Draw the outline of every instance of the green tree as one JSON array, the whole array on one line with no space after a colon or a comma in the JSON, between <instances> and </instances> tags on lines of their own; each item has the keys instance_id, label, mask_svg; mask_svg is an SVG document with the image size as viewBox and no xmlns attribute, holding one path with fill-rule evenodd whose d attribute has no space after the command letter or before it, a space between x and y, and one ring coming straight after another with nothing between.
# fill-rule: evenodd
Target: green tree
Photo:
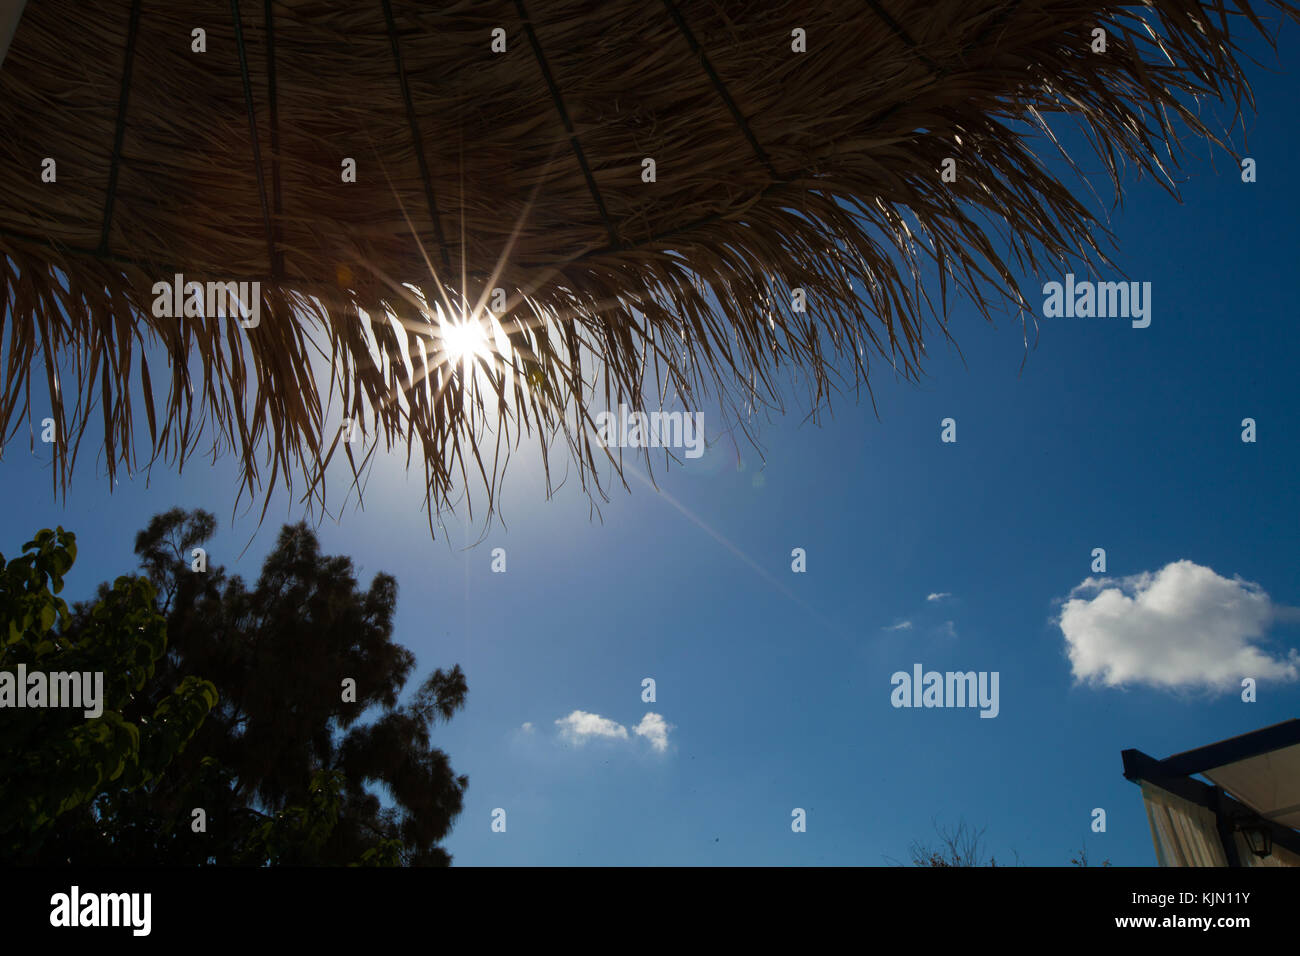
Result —
<instances>
[{"instance_id":1,"label":"green tree","mask_svg":"<svg viewBox=\"0 0 1300 956\"><path fill-rule=\"evenodd\" d=\"M413 653L391 640L397 592L395 579L378 573L364 591L358 587L350 558L322 555L315 535L303 524L284 526L252 589L220 567L192 571L193 551L210 541L216 525L210 514L176 509L155 517L137 537L135 549L173 637L159 669L168 681L200 674L214 682L220 699L194 741L169 772L144 789L104 792L95 805L63 823L47 845L49 859L79 862L271 864L373 864L446 865L452 858L439 846L460 811L467 777L455 775L446 754L431 744L431 729L463 706L468 687L460 667L432 672L404 705L397 701L415 666ZM355 701L343 699L344 679L355 681ZM79 605L70 624L74 631L88 620ZM147 693L136 703L146 709L151 703Z\"/></svg>"},{"instance_id":2,"label":"green tree","mask_svg":"<svg viewBox=\"0 0 1300 956\"><path fill-rule=\"evenodd\" d=\"M39 856L44 842L64 819L89 810L93 798L108 787L126 794L155 783L195 734L218 699L213 684L194 675L169 683L153 679L167 642L165 621L155 607L153 586L144 578L121 577L100 589L99 601L83 608L75 630L67 605L58 595L77 555L74 535L61 528L40 531L11 562L0 553L0 727L0 857L7 863L31 861ZM26 695L28 687L19 685L20 665L28 675L68 673L103 676L97 716L86 717L88 709L46 706L16 708L16 695Z\"/></svg>"}]
</instances>

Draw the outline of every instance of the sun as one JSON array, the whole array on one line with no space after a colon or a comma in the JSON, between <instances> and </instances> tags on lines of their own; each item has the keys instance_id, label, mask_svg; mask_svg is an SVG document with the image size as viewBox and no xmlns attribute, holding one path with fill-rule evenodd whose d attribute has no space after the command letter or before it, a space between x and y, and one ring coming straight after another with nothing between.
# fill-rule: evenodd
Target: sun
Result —
<instances>
[{"instance_id":1,"label":"sun","mask_svg":"<svg viewBox=\"0 0 1300 956\"><path fill-rule=\"evenodd\" d=\"M489 357L487 334L481 323L470 317L458 320L442 321L438 324L441 346L449 364L458 364L464 360L479 357L485 358Z\"/></svg>"},{"instance_id":2,"label":"sun","mask_svg":"<svg viewBox=\"0 0 1300 956\"><path fill-rule=\"evenodd\" d=\"M422 384L431 403L447 389L463 390L466 395L477 395L493 407L503 393L533 396L535 390L547 391L545 372L540 368L535 352L545 333L532 333L533 326L516 324L518 330L508 333L497 313L479 303L476 307L453 290L443 290L442 302L428 303L421 288L405 283L420 318L403 318L390 309L386 317L400 340L405 336L409 346L404 366L410 388ZM549 327L538 322L537 328Z\"/></svg>"}]
</instances>

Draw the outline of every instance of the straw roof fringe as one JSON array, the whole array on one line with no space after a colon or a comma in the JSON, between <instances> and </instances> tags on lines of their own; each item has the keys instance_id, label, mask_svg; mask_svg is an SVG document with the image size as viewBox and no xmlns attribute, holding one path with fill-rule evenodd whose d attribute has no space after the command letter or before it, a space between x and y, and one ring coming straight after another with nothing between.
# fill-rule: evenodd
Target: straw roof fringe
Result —
<instances>
[{"instance_id":1,"label":"straw roof fringe","mask_svg":"<svg viewBox=\"0 0 1300 956\"><path fill-rule=\"evenodd\" d=\"M369 438L407 447L425 469L433 513L479 481L490 505L509 451L530 435L544 450L558 432L585 487L599 489L600 448L590 418L603 407L657 405L661 380L694 407L713 395L726 415L784 399L783 374L798 373L814 405L866 381L874 358L915 377L928 325L945 335L953 295L969 297L983 314L1029 308L1014 274L1073 259L1105 267L1105 230L1038 159L1021 123L1042 128L1061 110L1077 115L1113 181L1127 162L1171 185L1182 131L1213 140L1192 99L1206 95L1252 107L1235 42L1242 31L1273 32L1277 14L1299 17L1291 3L1234 1L1154 0L1132 5L1051 0L664 0L660 2L549 0L188 2L46 0L28 5L0 73L0 301L6 317L0 376L0 429L8 441L31 414L31 386L46 390L57 429L55 484L63 490L86 427L101 422L108 475L161 459L178 465L204 445L238 454L247 493L268 495L278 480L305 480L307 495L323 503L322 469L341 452L341 418L360 419ZM219 317L155 317L153 285L180 273L189 281L261 281L261 322L255 329ZM447 355L407 282L450 314L507 292L489 335L507 354L480 359L479 388ZM332 374L320 375L316 343L325 342ZM946 158L957 160L956 182L939 177ZM57 181L41 181L45 158L56 160ZM344 159L356 160L357 182L342 181ZM1106 52L1093 52L1093 29L1106 30ZM792 289L805 290L807 311L792 309Z\"/></svg>"}]
</instances>

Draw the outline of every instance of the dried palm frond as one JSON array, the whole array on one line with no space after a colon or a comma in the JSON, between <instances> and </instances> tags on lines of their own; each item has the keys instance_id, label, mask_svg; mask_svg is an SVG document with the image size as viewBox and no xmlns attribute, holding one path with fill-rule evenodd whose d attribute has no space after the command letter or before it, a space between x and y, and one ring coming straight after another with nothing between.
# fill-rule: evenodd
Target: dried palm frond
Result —
<instances>
[{"instance_id":1,"label":"dried palm frond","mask_svg":"<svg viewBox=\"0 0 1300 956\"><path fill-rule=\"evenodd\" d=\"M44 0L28 4L0 73L0 297L6 321L0 384L0 435L9 440L30 414L32 381L44 378L58 436L56 482L65 485L85 428L101 421L108 474L162 459L180 465L205 442L239 455L246 492L268 495L278 480L305 480L309 496L323 496L322 471L340 449L341 419L361 420L371 440L406 448L425 467L431 515L480 481L490 506L508 453L530 434L546 455L558 433L585 486L597 488L605 452L590 428L594 409L659 402L669 386L689 405L716 394L724 411L782 402L784 370L800 374L816 407L835 389L865 383L874 358L910 377L919 373L928 325L945 334L953 295L967 296L984 316L1027 307L1015 275L1049 262L1105 263L1105 229L1037 156L1029 133L1063 111L1076 116L1116 187L1126 162L1165 181L1180 159L1179 132L1218 141L1196 110L1202 96L1253 106L1236 41L1243 32L1272 33L1247 0L1154 0L1126 5L1065 0L665 0L661 2L550 0L192 2L184 4ZM261 282L260 325L246 329L228 318L154 316L154 283L188 280ZM488 348L466 363L441 351L441 330L465 313L486 325ZM1291 3L1268 0L1269 15L1298 17ZM46 157L56 160L57 181L40 178ZM955 183L939 177L947 158L959 169ZM346 159L356 160L357 182L342 181ZM1095 29L1106 31L1106 52L1093 52Z\"/></svg>"}]
</instances>

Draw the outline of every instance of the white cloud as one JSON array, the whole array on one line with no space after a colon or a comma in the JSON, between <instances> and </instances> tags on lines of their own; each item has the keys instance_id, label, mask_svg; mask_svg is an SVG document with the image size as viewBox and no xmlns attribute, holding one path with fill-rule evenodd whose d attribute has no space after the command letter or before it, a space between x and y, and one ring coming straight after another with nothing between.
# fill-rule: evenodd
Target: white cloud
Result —
<instances>
[{"instance_id":1,"label":"white cloud","mask_svg":"<svg viewBox=\"0 0 1300 956\"><path fill-rule=\"evenodd\" d=\"M1290 616L1287 608L1276 606L1260 586L1235 577L1231 581L1187 559L1170 563L1158 571L1118 579L1088 578L1075 588L1062 608L1059 620L1075 679L1113 687L1141 684L1167 689L1200 688L1223 690L1239 687L1244 676L1262 680L1296 680L1300 675L1300 655L1293 648L1283 659L1256 645L1272 621Z\"/></svg>"},{"instance_id":2,"label":"white cloud","mask_svg":"<svg viewBox=\"0 0 1300 956\"><path fill-rule=\"evenodd\" d=\"M910 620L905 620L895 625L884 627L883 630L891 631L906 630L911 629L913 625Z\"/></svg>"},{"instance_id":3,"label":"white cloud","mask_svg":"<svg viewBox=\"0 0 1300 956\"><path fill-rule=\"evenodd\" d=\"M933 592L928 595L926 599L929 602L938 601L952 596L949 592Z\"/></svg>"},{"instance_id":4,"label":"white cloud","mask_svg":"<svg viewBox=\"0 0 1300 956\"><path fill-rule=\"evenodd\" d=\"M556 720L555 724L560 727L561 736L575 743L581 743L590 738L595 737L614 739L628 739L627 729L619 723L592 713L576 710L566 717Z\"/></svg>"},{"instance_id":5,"label":"white cloud","mask_svg":"<svg viewBox=\"0 0 1300 956\"><path fill-rule=\"evenodd\" d=\"M955 639L958 636L956 631L954 621L948 620L943 623L938 629L941 636Z\"/></svg>"},{"instance_id":6,"label":"white cloud","mask_svg":"<svg viewBox=\"0 0 1300 956\"><path fill-rule=\"evenodd\" d=\"M560 737L574 744L582 744L589 740L598 738L609 741L627 741L631 739L627 727L611 719L592 713L576 710L566 717L555 720ZM664 753L668 747L668 733L673 727L660 714L648 712L632 730L632 734L644 738L655 752ZM532 732L532 725L526 723L522 728L528 732Z\"/></svg>"},{"instance_id":7,"label":"white cloud","mask_svg":"<svg viewBox=\"0 0 1300 956\"><path fill-rule=\"evenodd\" d=\"M671 727L662 716L652 712L647 712L641 721L634 729L634 733L647 739L654 750L661 753L666 751L668 744L668 731Z\"/></svg>"},{"instance_id":8,"label":"white cloud","mask_svg":"<svg viewBox=\"0 0 1300 956\"><path fill-rule=\"evenodd\" d=\"M521 727L521 730L526 733L532 733L534 730L534 725L530 722L524 722Z\"/></svg>"}]
</instances>

